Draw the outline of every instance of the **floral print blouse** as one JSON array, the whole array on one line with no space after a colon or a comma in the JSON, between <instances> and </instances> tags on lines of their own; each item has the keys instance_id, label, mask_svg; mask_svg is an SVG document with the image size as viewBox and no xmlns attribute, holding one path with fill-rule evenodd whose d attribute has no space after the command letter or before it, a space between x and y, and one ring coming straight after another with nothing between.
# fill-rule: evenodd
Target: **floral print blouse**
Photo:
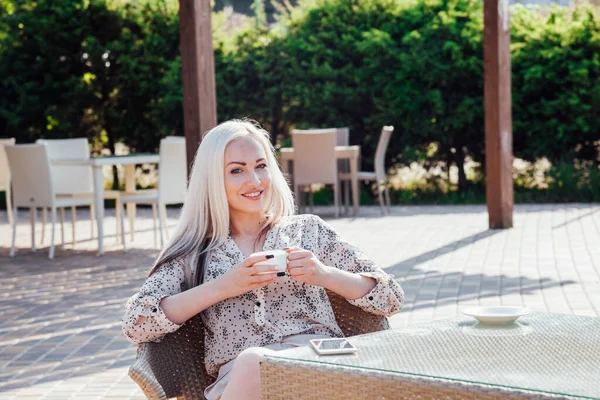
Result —
<instances>
[{"instance_id":1,"label":"floral print blouse","mask_svg":"<svg viewBox=\"0 0 600 400\"><path fill-rule=\"evenodd\" d=\"M299 334L320 334L343 338L343 334L337 323L325 289L294 280L286 275L275 282L242 295L224 300L203 311L203 319L206 331L205 341L205 361L208 373L216 376L221 365L233 359L245 349L275 343L287 336ZM263 250L285 249L296 246L310 251L326 265L373 278L377 281L376 286L364 297L348 301L368 312L383 315L392 315L401 309L403 302L403 291L393 277L369 260L355 247L346 242L322 219L313 215L298 215L284 218L268 232ZM131 342L138 343L153 341L158 343L164 335L178 329L181 325L172 322L165 316L159 304L162 298L179 293L184 289L183 261L176 261L162 267L146 280L140 291L128 300L122 326L124 333ZM245 259L244 255L230 236L223 245L212 252L205 271L204 282L215 279ZM143 323L135 325L140 316L148 317Z\"/></svg>"}]
</instances>

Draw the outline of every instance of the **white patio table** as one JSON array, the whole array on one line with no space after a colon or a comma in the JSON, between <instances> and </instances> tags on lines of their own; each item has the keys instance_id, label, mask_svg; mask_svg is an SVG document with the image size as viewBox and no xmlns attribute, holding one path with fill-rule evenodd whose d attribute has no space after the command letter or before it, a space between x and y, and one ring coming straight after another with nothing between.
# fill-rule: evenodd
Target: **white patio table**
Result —
<instances>
[{"instance_id":1,"label":"white patio table","mask_svg":"<svg viewBox=\"0 0 600 400\"><path fill-rule=\"evenodd\" d=\"M104 255L103 239L104 237L103 223L104 213L104 200L103 196L104 186L104 176L102 170L104 166L124 165L126 191L130 192L135 191L135 165L150 163L158 164L160 160L159 154L149 154L136 154L109 156L91 157L90 159L74 160L64 160L56 159L52 160L52 165L68 166L71 165L87 165L91 166L93 171L94 191L98 237L98 255ZM128 204L127 209L128 215L135 216L135 204Z\"/></svg>"},{"instance_id":2,"label":"white patio table","mask_svg":"<svg viewBox=\"0 0 600 400\"><path fill-rule=\"evenodd\" d=\"M301 399L405 399L498 399L600 399L600 318L536 312L520 318L516 323L505 325L485 325L464 317L433 322L397 330L391 330L357 336L348 339L358 350L357 354L319 356L308 346L278 352L266 356L261 364L262 396L266 400Z\"/></svg>"},{"instance_id":3,"label":"white patio table","mask_svg":"<svg viewBox=\"0 0 600 400\"><path fill-rule=\"evenodd\" d=\"M359 209L358 171L358 165L360 154L360 146L355 145L353 146L335 146L335 153L336 159L348 159L350 166L352 197L354 215L358 217ZM289 162L294 160L294 148L280 148L280 155L279 157L283 172L289 172Z\"/></svg>"}]
</instances>

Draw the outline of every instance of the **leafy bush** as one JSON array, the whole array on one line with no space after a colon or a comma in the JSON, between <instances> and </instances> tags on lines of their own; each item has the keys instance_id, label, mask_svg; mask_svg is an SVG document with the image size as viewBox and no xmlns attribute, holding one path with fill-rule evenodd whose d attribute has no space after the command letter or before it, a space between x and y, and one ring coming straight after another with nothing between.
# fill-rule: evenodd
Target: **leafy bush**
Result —
<instances>
[{"instance_id":1,"label":"leafy bush","mask_svg":"<svg viewBox=\"0 0 600 400\"><path fill-rule=\"evenodd\" d=\"M555 8L541 20L540 12L529 11L516 5L513 9L512 30L513 101L514 148L516 156L530 160L545 157L552 162L579 160L598 160L598 141L600 137L600 53L600 17L597 11L588 7L571 10Z\"/></svg>"},{"instance_id":2,"label":"leafy bush","mask_svg":"<svg viewBox=\"0 0 600 400\"><path fill-rule=\"evenodd\" d=\"M74 137L87 136L114 152L116 141L123 141L139 151L156 149L159 138L173 131L173 125L158 112L165 87L156 83L157 77L165 76L169 70L169 61L177 56L179 43L178 26L175 9L162 2L125 3L114 7L107 0L68 0L62 1L40 0L34 3L23 0L11 2L11 10L0 16L0 31L8 32L0 44L0 131L7 136L15 136L19 142L30 142L41 137Z\"/></svg>"},{"instance_id":3,"label":"leafy bush","mask_svg":"<svg viewBox=\"0 0 600 400\"><path fill-rule=\"evenodd\" d=\"M290 127L350 126L352 144L362 144L364 167L370 167L382 124L396 126L386 161L391 169L416 161L426 166L459 167L459 189L478 191L483 183L469 177L464 169L465 159L484 162L483 57L482 3L478 0L307 0L294 8L283 8L277 24L267 27L247 18L220 12L212 16L219 121L241 116L255 118L274 134L274 142L285 143ZM161 136L183 133L177 1L41 0L0 0L0 136L15 136L19 142L30 142L40 137L89 136L97 146L114 150L115 142L122 141L138 152L156 150ZM516 5L511 7L514 155L532 161L545 156L561 170L565 164L578 171L597 171L600 123L600 16L593 8L539 10ZM398 200L408 196L399 192ZM472 177L482 176L479 170Z\"/></svg>"}]
</instances>

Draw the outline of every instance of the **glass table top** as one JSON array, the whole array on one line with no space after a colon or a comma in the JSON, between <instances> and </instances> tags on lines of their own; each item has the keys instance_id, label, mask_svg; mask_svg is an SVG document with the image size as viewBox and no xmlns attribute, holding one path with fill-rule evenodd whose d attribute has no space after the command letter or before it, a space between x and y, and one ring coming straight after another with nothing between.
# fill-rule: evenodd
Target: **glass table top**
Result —
<instances>
[{"instance_id":1,"label":"glass table top","mask_svg":"<svg viewBox=\"0 0 600 400\"><path fill-rule=\"evenodd\" d=\"M586 317L559 314L533 313L507 325L485 325L467 317L433 322L402 329L386 331L348 338L358 349L358 353L347 355L317 355L310 346L281 351L269 358L331 364L354 368L359 368L493 385L557 394L600 399L600 318Z\"/></svg>"}]
</instances>

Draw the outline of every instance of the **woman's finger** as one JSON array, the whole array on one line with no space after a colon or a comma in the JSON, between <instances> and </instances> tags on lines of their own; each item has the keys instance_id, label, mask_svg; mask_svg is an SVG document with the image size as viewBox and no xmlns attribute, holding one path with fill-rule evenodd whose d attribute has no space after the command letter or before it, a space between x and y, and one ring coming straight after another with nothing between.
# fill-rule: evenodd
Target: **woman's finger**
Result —
<instances>
[{"instance_id":1,"label":"woman's finger","mask_svg":"<svg viewBox=\"0 0 600 400\"><path fill-rule=\"evenodd\" d=\"M289 253L295 251L303 250L303 249L297 246L295 246L288 248L284 249L285 252Z\"/></svg>"},{"instance_id":2,"label":"woman's finger","mask_svg":"<svg viewBox=\"0 0 600 400\"><path fill-rule=\"evenodd\" d=\"M303 259L298 259L290 261L289 260L287 264L289 270L290 269L306 266L311 265L313 264L310 258L301 258Z\"/></svg>"},{"instance_id":3,"label":"woman's finger","mask_svg":"<svg viewBox=\"0 0 600 400\"><path fill-rule=\"evenodd\" d=\"M273 280L276 280L278 274L274 273L267 273L269 274L265 274L255 275L249 278L249 282L252 284L258 284L266 282Z\"/></svg>"},{"instance_id":4,"label":"woman's finger","mask_svg":"<svg viewBox=\"0 0 600 400\"><path fill-rule=\"evenodd\" d=\"M279 267L276 265L255 265L246 269L245 268L245 272L250 275L263 274L263 273L274 272L279 271Z\"/></svg>"},{"instance_id":5,"label":"woman's finger","mask_svg":"<svg viewBox=\"0 0 600 400\"><path fill-rule=\"evenodd\" d=\"M304 274L298 274L294 275L290 274L291 279L295 280L296 281L306 282L310 280L310 275Z\"/></svg>"},{"instance_id":6,"label":"woman's finger","mask_svg":"<svg viewBox=\"0 0 600 400\"><path fill-rule=\"evenodd\" d=\"M252 267L255 263L263 261L270 259L274 257L273 255L257 255L255 256L251 256L247 258L241 263L240 262L240 266L245 267Z\"/></svg>"},{"instance_id":7,"label":"woman's finger","mask_svg":"<svg viewBox=\"0 0 600 400\"><path fill-rule=\"evenodd\" d=\"M309 268L305 267L297 267L289 269L288 270L288 274L292 276L306 275L311 273L310 272Z\"/></svg>"},{"instance_id":8,"label":"woman's finger","mask_svg":"<svg viewBox=\"0 0 600 400\"><path fill-rule=\"evenodd\" d=\"M303 258L310 258L313 256L312 252L305 250L299 249L301 250L293 251L288 253L288 260L293 260Z\"/></svg>"}]
</instances>

